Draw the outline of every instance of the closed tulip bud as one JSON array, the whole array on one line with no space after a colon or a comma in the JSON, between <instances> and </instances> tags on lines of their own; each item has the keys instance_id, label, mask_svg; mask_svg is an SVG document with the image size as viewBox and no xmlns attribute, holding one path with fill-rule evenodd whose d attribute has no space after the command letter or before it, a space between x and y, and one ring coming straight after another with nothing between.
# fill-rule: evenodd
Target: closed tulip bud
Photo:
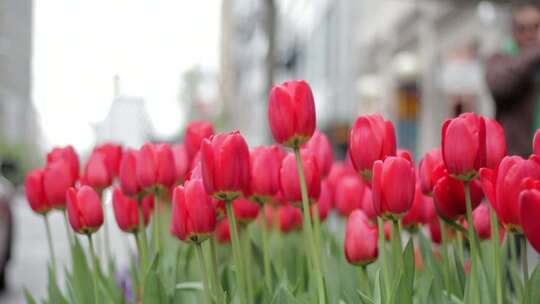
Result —
<instances>
[{"instance_id":1,"label":"closed tulip bud","mask_svg":"<svg viewBox=\"0 0 540 304\"><path fill-rule=\"evenodd\" d=\"M47 164L49 164L61 160L65 161L68 165L71 179L71 183L73 186L79 177L79 158L77 154L72 146L67 146L62 148L55 148L47 154Z\"/></svg>"},{"instance_id":2,"label":"closed tulip bud","mask_svg":"<svg viewBox=\"0 0 540 304\"><path fill-rule=\"evenodd\" d=\"M274 145L266 147L262 146L254 149L250 152L250 169L251 173L250 184L250 195L255 202L263 203L271 199L280 189L280 174L281 162L285 155L279 146Z\"/></svg>"},{"instance_id":3,"label":"closed tulip bud","mask_svg":"<svg viewBox=\"0 0 540 304\"><path fill-rule=\"evenodd\" d=\"M489 207L485 204L480 204L472 213L472 217L475 229L478 234L478 237L482 240L491 239L491 220L490 216Z\"/></svg>"},{"instance_id":4,"label":"closed tulip bud","mask_svg":"<svg viewBox=\"0 0 540 304\"><path fill-rule=\"evenodd\" d=\"M352 175L343 177L337 186L335 195L336 201L335 200L336 205L335 206L338 211L342 216L347 217L355 210L361 208L365 189L366 187L359 176L355 175Z\"/></svg>"},{"instance_id":5,"label":"closed tulip bud","mask_svg":"<svg viewBox=\"0 0 540 304\"><path fill-rule=\"evenodd\" d=\"M93 152L96 153L100 153L104 156L107 169L111 178L118 176L119 172L119 167L122 156L123 151L121 146L117 144L110 143L106 143L96 147Z\"/></svg>"},{"instance_id":6,"label":"closed tulip bud","mask_svg":"<svg viewBox=\"0 0 540 304\"><path fill-rule=\"evenodd\" d=\"M325 178L329 173L332 167L333 159L333 155L332 146L330 142L324 133L318 130L316 130L310 140L303 146L303 150L306 150L314 155L322 178Z\"/></svg>"},{"instance_id":7,"label":"closed tulip bud","mask_svg":"<svg viewBox=\"0 0 540 304\"><path fill-rule=\"evenodd\" d=\"M414 168L408 159L393 157L387 157L384 161L376 161L373 166L372 190L374 209L378 215L388 216L392 218L399 218L411 208L414 198L416 179Z\"/></svg>"},{"instance_id":8,"label":"closed tulip bud","mask_svg":"<svg viewBox=\"0 0 540 304\"><path fill-rule=\"evenodd\" d=\"M175 169L175 175L176 181L179 185L183 183L190 169L190 161L187 152L187 150L183 144L176 144L171 147L174 159Z\"/></svg>"},{"instance_id":9,"label":"closed tulip bud","mask_svg":"<svg viewBox=\"0 0 540 304\"><path fill-rule=\"evenodd\" d=\"M183 241L197 243L204 241L215 231L216 225L216 212L214 204L210 196L206 192L202 180L198 179L193 179L184 183L184 186L178 186L174 189L173 196L173 200L171 224L171 233Z\"/></svg>"},{"instance_id":10,"label":"closed tulip bud","mask_svg":"<svg viewBox=\"0 0 540 304\"><path fill-rule=\"evenodd\" d=\"M406 149L398 149L396 152L396 156L404 158L411 162L412 165L415 166L414 159L412 152Z\"/></svg>"},{"instance_id":11,"label":"closed tulip bud","mask_svg":"<svg viewBox=\"0 0 540 304\"><path fill-rule=\"evenodd\" d=\"M402 223L403 226L410 231L416 231L419 225L428 223L427 222L425 209L427 204L432 204L429 197L428 197L423 194L419 183L417 183L415 193L413 204L411 208L403 218Z\"/></svg>"},{"instance_id":12,"label":"closed tulip bud","mask_svg":"<svg viewBox=\"0 0 540 304\"><path fill-rule=\"evenodd\" d=\"M156 149L155 145L149 143L145 143L140 149L136 155L136 173L138 184L144 189L150 188L155 186L157 182L157 171L158 165Z\"/></svg>"},{"instance_id":13,"label":"closed tulip bud","mask_svg":"<svg viewBox=\"0 0 540 304\"><path fill-rule=\"evenodd\" d=\"M161 144L157 145L156 144L157 164L156 181L159 186L166 188L170 188L175 184L176 178L175 160L174 159L173 153L169 144Z\"/></svg>"},{"instance_id":14,"label":"closed tulip bud","mask_svg":"<svg viewBox=\"0 0 540 304\"><path fill-rule=\"evenodd\" d=\"M256 203L252 202L245 198L241 197L234 200L232 205L234 214L236 218L240 223L247 224L251 222L257 218L259 211L260 206Z\"/></svg>"},{"instance_id":15,"label":"closed tulip bud","mask_svg":"<svg viewBox=\"0 0 540 304\"><path fill-rule=\"evenodd\" d=\"M216 237L219 243L223 244L226 243L230 242L230 227L227 218L223 218L218 222L216 230Z\"/></svg>"},{"instance_id":16,"label":"closed tulip bud","mask_svg":"<svg viewBox=\"0 0 540 304\"><path fill-rule=\"evenodd\" d=\"M445 169L440 148L436 148L428 152L420 162L419 165L419 176L421 188L425 195L432 195L433 188L438 180L442 176Z\"/></svg>"},{"instance_id":17,"label":"closed tulip bud","mask_svg":"<svg viewBox=\"0 0 540 304\"><path fill-rule=\"evenodd\" d=\"M433 243L437 244L441 244L442 239L441 237L440 220L438 217L434 217L429 221L428 226L430 237Z\"/></svg>"},{"instance_id":18,"label":"closed tulip bud","mask_svg":"<svg viewBox=\"0 0 540 304\"><path fill-rule=\"evenodd\" d=\"M303 220L302 213L299 209L295 207L290 204L286 204L278 208L279 229L284 233L287 233L293 230L298 229L302 227Z\"/></svg>"},{"instance_id":19,"label":"closed tulip bud","mask_svg":"<svg viewBox=\"0 0 540 304\"><path fill-rule=\"evenodd\" d=\"M521 221L524 233L529 243L533 246L536 251L540 253L540 221L538 220L540 216L540 192L538 184L537 184L530 189L526 189L520 193L520 211Z\"/></svg>"},{"instance_id":20,"label":"closed tulip bud","mask_svg":"<svg viewBox=\"0 0 540 304\"><path fill-rule=\"evenodd\" d=\"M71 176L71 171L70 166L67 161L60 159L46 165L43 176L43 185L45 194L48 202L55 208L63 209L66 205L66 192L70 187L74 186L74 181Z\"/></svg>"},{"instance_id":21,"label":"closed tulip bud","mask_svg":"<svg viewBox=\"0 0 540 304\"><path fill-rule=\"evenodd\" d=\"M66 194L67 206L67 210L69 222L75 232L82 234L90 234L98 230L103 223L104 217L100 197L94 189L88 186L83 186L78 189L72 187L67 190Z\"/></svg>"},{"instance_id":22,"label":"closed tulip bud","mask_svg":"<svg viewBox=\"0 0 540 304\"><path fill-rule=\"evenodd\" d=\"M120 229L126 232L137 232L139 229L139 214L138 208L139 208L137 200L124 195L119 187L115 187L113 194L113 208L116 221ZM150 214L154 205L153 195L149 194L143 198L141 202L142 208L142 215L144 223L144 226L147 226L150 218Z\"/></svg>"},{"instance_id":23,"label":"closed tulip bud","mask_svg":"<svg viewBox=\"0 0 540 304\"><path fill-rule=\"evenodd\" d=\"M269 96L268 115L270 127L273 137L279 143L291 147L296 147L308 141L314 133L316 125L316 119L314 99L311 89L307 82L300 80L295 80L291 81L287 81L279 85L275 85L271 90Z\"/></svg>"},{"instance_id":24,"label":"closed tulip bud","mask_svg":"<svg viewBox=\"0 0 540 304\"><path fill-rule=\"evenodd\" d=\"M507 156L503 158L498 167L494 170L485 168L480 171L480 178L483 190L488 200L495 211L499 220L507 230L514 232L521 232L521 224L519 206L519 194L524 187L523 182L526 178L536 179L540 179L540 160L537 155L533 155L528 159L524 159L518 156Z\"/></svg>"},{"instance_id":25,"label":"closed tulip bud","mask_svg":"<svg viewBox=\"0 0 540 304\"><path fill-rule=\"evenodd\" d=\"M250 158L248 146L241 134L237 130L229 133L221 133L214 136L210 139L204 139L201 148L201 170L206 191L217 199L228 200L233 200L248 190L250 181Z\"/></svg>"},{"instance_id":26,"label":"closed tulip bud","mask_svg":"<svg viewBox=\"0 0 540 304\"><path fill-rule=\"evenodd\" d=\"M327 218L331 207L332 194L329 186L326 180L324 180L321 184L321 190L319 198L316 204L311 207L310 212L311 213L314 206L317 206L318 214L320 220L323 221Z\"/></svg>"},{"instance_id":27,"label":"closed tulip bud","mask_svg":"<svg viewBox=\"0 0 540 304\"><path fill-rule=\"evenodd\" d=\"M103 154L94 152L90 156L85 166L85 169L83 175L84 184L88 185L99 191L111 185L112 181L112 177L109 172L106 165L105 158Z\"/></svg>"},{"instance_id":28,"label":"closed tulip bud","mask_svg":"<svg viewBox=\"0 0 540 304\"><path fill-rule=\"evenodd\" d=\"M30 206L34 212L41 214L45 214L51 210L52 206L47 200L45 193L43 184L44 170L40 168L32 170L28 173L25 179L25 185L24 183L26 197L28 201Z\"/></svg>"},{"instance_id":29,"label":"closed tulip bud","mask_svg":"<svg viewBox=\"0 0 540 304\"><path fill-rule=\"evenodd\" d=\"M453 119L446 120L442 128L442 153L443 159L449 173L462 180L470 180L475 178L479 169L486 166L486 126L484 118L473 113L465 113Z\"/></svg>"},{"instance_id":30,"label":"closed tulip bud","mask_svg":"<svg viewBox=\"0 0 540 304\"><path fill-rule=\"evenodd\" d=\"M137 172L136 168L137 158L137 150L129 149L124 152L120 163L119 170L119 176L120 184L122 191L125 195L132 196L137 195L141 190L140 186L137 179Z\"/></svg>"},{"instance_id":31,"label":"closed tulip bud","mask_svg":"<svg viewBox=\"0 0 540 304\"><path fill-rule=\"evenodd\" d=\"M283 160L280 172L281 188L284 199L292 203L297 206L301 204L302 199L298 173L295 156L294 154L289 153ZM320 177L315 158L310 154L302 153L301 157L307 189L309 199L311 203L315 203L320 195Z\"/></svg>"},{"instance_id":32,"label":"closed tulip bud","mask_svg":"<svg viewBox=\"0 0 540 304\"><path fill-rule=\"evenodd\" d=\"M361 208L364 213L371 221L376 222L377 214L374 208L373 202L373 198L371 189L369 187L365 187L363 196L362 197Z\"/></svg>"},{"instance_id":33,"label":"closed tulip bud","mask_svg":"<svg viewBox=\"0 0 540 304\"><path fill-rule=\"evenodd\" d=\"M385 120L381 115L366 115L357 118L350 132L349 141L349 154L356 171L359 172L366 181L371 180L371 171L375 161L384 159L388 156L396 156L396 140L394 128L391 121Z\"/></svg>"},{"instance_id":34,"label":"closed tulip bud","mask_svg":"<svg viewBox=\"0 0 540 304\"><path fill-rule=\"evenodd\" d=\"M375 261L378 256L378 243L377 228L371 225L361 210L355 210L350 215L347 221L345 235L344 249L346 258L348 262L354 265L366 265Z\"/></svg>"},{"instance_id":35,"label":"closed tulip bud","mask_svg":"<svg viewBox=\"0 0 540 304\"><path fill-rule=\"evenodd\" d=\"M486 167L493 169L495 169L504 156L507 154L507 149L504 130L502 126L494 119L489 118L485 118L486 132Z\"/></svg>"},{"instance_id":36,"label":"closed tulip bud","mask_svg":"<svg viewBox=\"0 0 540 304\"><path fill-rule=\"evenodd\" d=\"M434 202L438 215L449 221L455 221L466 214L466 204L464 186L464 181L455 178L446 173L444 176L439 179L434 188L433 195ZM481 184L478 180L472 180L470 184L471 206L473 210L479 205L483 198L483 194Z\"/></svg>"},{"instance_id":37,"label":"closed tulip bud","mask_svg":"<svg viewBox=\"0 0 540 304\"><path fill-rule=\"evenodd\" d=\"M191 161L195 156L199 150L204 139L209 138L214 134L214 130L213 126L209 121L194 121L190 122L186 128L185 132L184 141L187 154Z\"/></svg>"},{"instance_id":38,"label":"closed tulip bud","mask_svg":"<svg viewBox=\"0 0 540 304\"><path fill-rule=\"evenodd\" d=\"M353 168L349 166L343 162L337 161L339 162L334 162L330 171L330 172L325 180L327 181L332 197L331 200L331 207L333 208L335 204L335 195L337 187L340 181L344 176L351 175L357 175Z\"/></svg>"},{"instance_id":39,"label":"closed tulip bud","mask_svg":"<svg viewBox=\"0 0 540 304\"><path fill-rule=\"evenodd\" d=\"M533 142L533 153L536 155L540 156L540 129L537 129L534 135Z\"/></svg>"}]
</instances>

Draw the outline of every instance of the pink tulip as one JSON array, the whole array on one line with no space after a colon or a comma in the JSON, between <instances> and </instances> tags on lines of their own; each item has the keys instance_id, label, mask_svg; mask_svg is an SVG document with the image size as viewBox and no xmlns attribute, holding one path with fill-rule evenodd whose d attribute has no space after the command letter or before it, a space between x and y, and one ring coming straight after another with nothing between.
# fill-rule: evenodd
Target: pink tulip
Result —
<instances>
[{"instance_id":1,"label":"pink tulip","mask_svg":"<svg viewBox=\"0 0 540 304\"><path fill-rule=\"evenodd\" d=\"M333 153L331 143L323 132L316 130L310 140L303 146L303 150L306 150L314 155L322 178L325 178L329 173L332 167L333 159Z\"/></svg>"},{"instance_id":2,"label":"pink tulip","mask_svg":"<svg viewBox=\"0 0 540 304\"><path fill-rule=\"evenodd\" d=\"M344 247L345 255L348 262L355 265L366 265L376 261L378 254L378 243L377 228L371 225L366 217L361 210L355 210L350 215L347 221L346 227Z\"/></svg>"},{"instance_id":3,"label":"pink tulip","mask_svg":"<svg viewBox=\"0 0 540 304\"><path fill-rule=\"evenodd\" d=\"M75 232L82 234L90 234L98 230L103 223L104 218L101 203L99 196L95 190L88 186L83 186L78 189L72 187L67 190L66 194L68 218L70 224Z\"/></svg>"}]
</instances>

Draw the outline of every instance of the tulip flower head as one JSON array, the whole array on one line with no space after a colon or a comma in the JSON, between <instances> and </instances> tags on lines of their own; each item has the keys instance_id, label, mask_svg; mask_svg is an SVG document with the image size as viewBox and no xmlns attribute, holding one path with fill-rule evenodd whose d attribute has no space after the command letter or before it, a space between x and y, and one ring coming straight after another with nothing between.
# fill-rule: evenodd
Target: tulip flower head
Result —
<instances>
[{"instance_id":1,"label":"tulip flower head","mask_svg":"<svg viewBox=\"0 0 540 304\"><path fill-rule=\"evenodd\" d=\"M312 153L315 157L322 178L325 178L329 173L332 167L333 159L333 153L331 144L327 137L322 131L316 130L310 140L304 145L303 145L302 149Z\"/></svg>"},{"instance_id":2,"label":"tulip flower head","mask_svg":"<svg viewBox=\"0 0 540 304\"><path fill-rule=\"evenodd\" d=\"M63 159L59 159L47 164L44 170L43 177L43 188L48 202L55 208L60 209L64 209L66 205L66 190L75 185L76 179L72 179L71 167L67 161Z\"/></svg>"},{"instance_id":3,"label":"tulip flower head","mask_svg":"<svg viewBox=\"0 0 540 304\"><path fill-rule=\"evenodd\" d=\"M105 143L94 148L93 153L99 153L103 155L106 167L109 174L112 178L117 177L119 173L119 169L120 161L122 157L122 146L112 143Z\"/></svg>"},{"instance_id":4,"label":"tulip flower head","mask_svg":"<svg viewBox=\"0 0 540 304\"><path fill-rule=\"evenodd\" d=\"M280 189L280 173L281 163L286 154L283 151L279 146L274 145L267 147L263 146L253 149L250 153L250 188L249 190L251 199L256 202L260 203L264 203L270 200Z\"/></svg>"},{"instance_id":5,"label":"tulip flower head","mask_svg":"<svg viewBox=\"0 0 540 304\"><path fill-rule=\"evenodd\" d=\"M49 203L45 194L43 182L44 173L44 169L38 168L29 172L26 177L24 186L25 190L26 197L33 211L39 214L46 214L51 210L53 206Z\"/></svg>"},{"instance_id":6,"label":"tulip flower head","mask_svg":"<svg viewBox=\"0 0 540 304\"><path fill-rule=\"evenodd\" d=\"M275 140L279 143L289 147L298 147L309 140L315 131L316 123L315 105L313 95L310 87L307 82L300 80L295 80L291 81L287 81L279 85L275 85L271 90L269 96L268 116L271 131Z\"/></svg>"},{"instance_id":7,"label":"tulip flower head","mask_svg":"<svg viewBox=\"0 0 540 304\"><path fill-rule=\"evenodd\" d=\"M184 138L185 148L190 162L195 156L200 149L203 140L211 137L214 133L214 128L211 122L200 120L190 122L186 128Z\"/></svg>"},{"instance_id":8,"label":"tulip flower head","mask_svg":"<svg viewBox=\"0 0 540 304\"><path fill-rule=\"evenodd\" d=\"M157 189L170 188L175 183L176 177L174 158L171 148L168 144L160 144L156 145L149 143L143 145L137 154L136 170L137 174L137 180L141 188L151 191L155 191Z\"/></svg>"},{"instance_id":9,"label":"tulip flower head","mask_svg":"<svg viewBox=\"0 0 540 304\"><path fill-rule=\"evenodd\" d=\"M354 210L362 208L362 200L364 196L364 192L366 187L364 183L361 178L357 175L352 175L343 177L337 186L335 196L336 200L335 202L335 206L341 216L348 217Z\"/></svg>"},{"instance_id":10,"label":"tulip flower head","mask_svg":"<svg viewBox=\"0 0 540 304\"><path fill-rule=\"evenodd\" d=\"M139 229L139 213L138 208L140 208L136 199L124 195L120 187L115 187L113 194L113 208L116 221L120 229L126 232L137 232ZM150 218L150 214L153 208L154 204L153 194L149 194L142 198L140 203L142 207L142 217L144 222L144 226L147 226Z\"/></svg>"},{"instance_id":11,"label":"tulip flower head","mask_svg":"<svg viewBox=\"0 0 540 304\"><path fill-rule=\"evenodd\" d=\"M123 194L130 196L135 196L142 190L138 182L136 166L137 166L137 151L132 149L127 149L123 154L120 162L119 169L119 176L120 186L122 190Z\"/></svg>"},{"instance_id":12,"label":"tulip flower head","mask_svg":"<svg viewBox=\"0 0 540 304\"><path fill-rule=\"evenodd\" d=\"M72 146L68 146L60 148L60 147L55 148L47 154L47 165L55 162L61 160L67 163L70 172L71 184L74 185L76 181L79 177L79 158L76 152Z\"/></svg>"},{"instance_id":13,"label":"tulip flower head","mask_svg":"<svg viewBox=\"0 0 540 304\"><path fill-rule=\"evenodd\" d=\"M111 173L108 169L106 164L105 157L102 153L93 152L90 156L85 166L85 169L83 175L83 179L86 185L88 185L100 192L105 188L109 187L112 182L112 178Z\"/></svg>"},{"instance_id":14,"label":"tulip flower head","mask_svg":"<svg viewBox=\"0 0 540 304\"><path fill-rule=\"evenodd\" d=\"M411 232L416 232L421 224L427 224L426 212L425 209L427 205L432 203L429 197L423 194L419 183L417 182L415 190L414 200L412 206L405 216L402 219L402 223L403 227Z\"/></svg>"},{"instance_id":15,"label":"tulip flower head","mask_svg":"<svg viewBox=\"0 0 540 304\"><path fill-rule=\"evenodd\" d=\"M67 210L69 222L75 232L82 234L90 234L95 232L100 228L103 223L104 217L100 197L94 189L85 185L78 189L73 187L69 188L66 193L67 206Z\"/></svg>"},{"instance_id":16,"label":"tulip flower head","mask_svg":"<svg viewBox=\"0 0 540 304\"><path fill-rule=\"evenodd\" d=\"M446 172L437 182L434 188L433 195L435 207L438 214L443 218L449 221L454 221L459 219L466 214L466 203L464 185L463 181L453 177ZM471 180L470 184L471 206L473 210L479 205L483 198L483 194L481 184L478 180Z\"/></svg>"},{"instance_id":17,"label":"tulip flower head","mask_svg":"<svg viewBox=\"0 0 540 304\"><path fill-rule=\"evenodd\" d=\"M184 180L190 169L190 162L185 145L181 144L176 144L171 147L174 159L175 169L175 176L177 184L183 184Z\"/></svg>"},{"instance_id":18,"label":"tulip flower head","mask_svg":"<svg viewBox=\"0 0 540 304\"><path fill-rule=\"evenodd\" d=\"M504 130L502 126L494 119L490 118L485 118L486 132L486 167L493 169L495 169L502 159L507 153L507 149Z\"/></svg>"},{"instance_id":19,"label":"tulip flower head","mask_svg":"<svg viewBox=\"0 0 540 304\"><path fill-rule=\"evenodd\" d=\"M229 133L221 133L213 136L209 139L204 139L201 148L201 171L206 191L217 199L231 201L238 197L244 192L248 191L250 180L250 156L247 144L241 134L237 130Z\"/></svg>"},{"instance_id":20,"label":"tulip flower head","mask_svg":"<svg viewBox=\"0 0 540 304\"><path fill-rule=\"evenodd\" d=\"M459 116L445 121L442 128L442 152L443 160L449 173L455 177L462 180L471 180L477 177L479 169L486 166L487 157L486 152L486 124L484 118L473 113L464 113Z\"/></svg>"},{"instance_id":21,"label":"tulip flower head","mask_svg":"<svg viewBox=\"0 0 540 304\"><path fill-rule=\"evenodd\" d=\"M259 204L253 202L245 198L241 197L236 199L232 203L233 211L236 218L241 224L248 224L257 218L260 208Z\"/></svg>"},{"instance_id":22,"label":"tulip flower head","mask_svg":"<svg viewBox=\"0 0 540 304\"><path fill-rule=\"evenodd\" d=\"M327 218L331 207L332 193L327 181L325 180L321 182L321 190L319 198L316 204L312 205L310 209L310 213L313 217L312 209L313 211L314 206L317 206L318 214L320 220L323 221Z\"/></svg>"},{"instance_id":23,"label":"tulip flower head","mask_svg":"<svg viewBox=\"0 0 540 304\"><path fill-rule=\"evenodd\" d=\"M491 220L488 205L484 204L480 204L472 213L472 217L475 229L478 234L479 240L486 240L491 238Z\"/></svg>"},{"instance_id":24,"label":"tulip flower head","mask_svg":"<svg viewBox=\"0 0 540 304\"><path fill-rule=\"evenodd\" d=\"M411 207L414 199L416 179L414 168L409 160L401 157L390 156L383 161L376 161L373 166L372 191L374 207L377 214L393 219L397 219L403 216Z\"/></svg>"},{"instance_id":25,"label":"tulip flower head","mask_svg":"<svg viewBox=\"0 0 540 304\"><path fill-rule=\"evenodd\" d=\"M279 227L282 232L285 233L298 229L302 227L303 220L302 213L299 208L294 207L290 204L286 204L278 208L278 213Z\"/></svg>"},{"instance_id":26,"label":"tulip flower head","mask_svg":"<svg viewBox=\"0 0 540 304\"><path fill-rule=\"evenodd\" d=\"M368 182L371 180L372 168L375 161L384 159L388 156L396 156L396 140L394 127L391 121L385 120L381 115L366 115L357 118L350 132L349 141L349 155L356 170Z\"/></svg>"},{"instance_id":27,"label":"tulip flower head","mask_svg":"<svg viewBox=\"0 0 540 304\"><path fill-rule=\"evenodd\" d=\"M418 171L422 191L427 195L432 195L433 188L440 177L444 175L445 168L440 148L436 148L426 153L422 159L419 164L419 173Z\"/></svg>"},{"instance_id":28,"label":"tulip flower head","mask_svg":"<svg viewBox=\"0 0 540 304\"><path fill-rule=\"evenodd\" d=\"M520 214L523 231L527 239L536 251L540 253L540 221L537 220L540 216L540 181L536 180L535 181L529 180L526 184L526 189L522 191L519 198L520 204Z\"/></svg>"},{"instance_id":29,"label":"tulip flower head","mask_svg":"<svg viewBox=\"0 0 540 304\"><path fill-rule=\"evenodd\" d=\"M346 258L348 262L354 265L366 265L376 261L378 254L378 241L377 228L371 224L369 222L362 210L354 210L350 215L347 221L345 235L344 249Z\"/></svg>"},{"instance_id":30,"label":"tulip flower head","mask_svg":"<svg viewBox=\"0 0 540 304\"><path fill-rule=\"evenodd\" d=\"M281 187L283 198L287 201L292 203L293 205L300 206L302 199L298 173L295 156L293 153L289 153L283 160L280 172ZM309 199L312 204L316 202L319 197L321 185L320 184L320 177L316 161L313 155L306 153L302 153L301 157L307 189Z\"/></svg>"},{"instance_id":31,"label":"tulip flower head","mask_svg":"<svg viewBox=\"0 0 540 304\"><path fill-rule=\"evenodd\" d=\"M227 218L223 218L218 222L216 230L216 237L219 243L223 244L226 243L230 242L230 227Z\"/></svg>"}]
</instances>

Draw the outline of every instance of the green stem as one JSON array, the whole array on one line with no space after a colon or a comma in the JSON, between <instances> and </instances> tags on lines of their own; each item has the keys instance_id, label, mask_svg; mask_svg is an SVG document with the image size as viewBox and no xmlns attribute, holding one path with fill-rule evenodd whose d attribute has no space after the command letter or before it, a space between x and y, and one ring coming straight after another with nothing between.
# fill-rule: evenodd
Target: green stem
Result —
<instances>
[{"instance_id":1,"label":"green stem","mask_svg":"<svg viewBox=\"0 0 540 304\"><path fill-rule=\"evenodd\" d=\"M450 273L449 262L448 247L447 245L448 243L446 231L446 226L444 222L445 221L439 220L441 233L442 246L443 270L443 278L446 290L449 297L452 292L450 282Z\"/></svg>"},{"instance_id":2,"label":"green stem","mask_svg":"<svg viewBox=\"0 0 540 304\"><path fill-rule=\"evenodd\" d=\"M468 238L471 250L471 273L470 271L471 279L471 289L473 290L478 289L478 280L476 270L478 269L473 264L477 262L478 254L479 254L476 242L475 235L476 234L474 224L472 217L472 206L470 192L470 181L464 181L464 188L466 203L466 214L468 225ZM480 299L476 298L478 299L474 299L474 303L479 303ZM480 293L472 293L478 295Z\"/></svg>"},{"instance_id":3,"label":"green stem","mask_svg":"<svg viewBox=\"0 0 540 304\"><path fill-rule=\"evenodd\" d=\"M70 247L74 244L74 237L71 231L69 222L67 216L67 210L63 210L62 213L64 218L64 222L67 236Z\"/></svg>"},{"instance_id":4,"label":"green stem","mask_svg":"<svg viewBox=\"0 0 540 304\"><path fill-rule=\"evenodd\" d=\"M499 226L497 218L493 209L490 207L491 233L491 240L493 248L494 256L494 261L496 292L496 304L503 304L503 295L501 263L501 255L499 233Z\"/></svg>"},{"instance_id":5,"label":"green stem","mask_svg":"<svg viewBox=\"0 0 540 304\"><path fill-rule=\"evenodd\" d=\"M269 253L269 243L268 228L264 221L264 217L261 217L262 227L261 226L262 234L263 251L264 269L265 273L264 274L265 283L268 290L271 291L272 289L272 277L270 260Z\"/></svg>"},{"instance_id":6,"label":"green stem","mask_svg":"<svg viewBox=\"0 0 540 304\"><path fill-rule=\"evenodd\" d=\"M211 259L210 258L211 264L211 268L214 290L218 303L225 303L225 299L222 297L223 293L221 289L221 286L218 274L218 263L216 247L216 240L215 236L214 236L210 238L209 244Z\"/></svg>"},{"instance_id":7,"label":"green stem","mask_svg":"<svg viewBox=\"0 0 540 304\"><path fill-rule=\"evenodd\" d=\"M236 269L235 273L236 275L237 286L236 290L240 293L240 302L245 304L247 301L246 296L246 292L243 268L242 266L243 264L240 258L241 250L238 232L237 228L236 219L232 207L232 201L226 201L225 203L227 210L228 217L231 234L231 239L233 247L233 256Z\"/></svg>"},{"instance_id":8,"label":"green stem","mask_svg":"<svg viewBox=\"0 0 540 304\"><path fill-rule=\"evenodd\" d=\"M521 243L522 262L523 278L524 282L525 292L524 294L527 294L527 285L529 276L528 265L527 245L527 241L525 237L523 237Z\"/></svg>"},{"instance_id":9,"label":"green stem","mask_svg":"<svg viewBox=\"0 0 540 304\"><path fill-rule=\"evenodd\" d=\"M392 235L391 235L393 255L395 257L395 261L396 269L397 269L402 266L402 249L401 236L399 226L399 220L392 220Z\"/></svg>"},{"instance_id":10,"label":"green stem","mask_svg":"<svg viewBox=\"0 0 540 304\"><path fill-rule=\"evenodd\" d=\"M295 146L294 150L299 178L302 197L302 203L304 223L303 227L306 231L306 236L308 239L309 247L313 262L315 277L317 283L318 297L318 302L322 304L326 303L326 299L324 287L324 279L321 271L320 254L315 244L314 236L309 207L309 201L307 188L305 178L299 146Z\"/></svg>"},{"instance_id":11,"label":"green stem","mask_svg":"<svg viewBox=\"0 0 540 304\"><path fill-rule=\"evenodd\" d=\"M240 230L240 234L242 249L242 253L244 264L243 266L247 291L248 303L253 303L253 293L254 287L253 289L252 270L251 272L252 267L251 262L252 264L251 257L252 257L251 246L249 236L249 231L247 230L247 226L243 226Z\"/></svg>"},{"instance_id":12,"label":"green stem","mask_svg":"<svg viewBox=\"0 0 540 304\"><path fill-rule=\"evenodd\" d=\"M148 244L143 214L142 197L139 195L137 198L137 204L138 222L139 226L138 233L140 241L141 249L139 253L141 259L141 263L140 267L141 271L141 284L144 288L144 283L145 273L147 268L148 258Z\"/></svg>"},{"instance_id":13,"label":"green stem","mask_svg":"<svg viewBox=\"0 0 540 304\"><path fill-rule=\"evenodd\" d=\"M157 187L156 188L155 192L154 190L155 209L154 211L156 220L155 224L153 228L154 236L153 234L154 242L155 252L157 255L160 251L161 247L161 212L159 194Z\"/></svg>"},{"instance_id":14,"label":"green stem","mask_svg":"<svg viewBox=\"0 0 540 304\"><path fill-rule=\"evenodd\" d=\"M45 223L46 229L47 241L48 241L51 264L54 276L56 279L56 260L52 238L52 236L50 226L48 216L46 213L45 215L43 215Z\"/></svg>"},{"instance_id":15,"label":"green stem","mask_svg":"<svg viewBox=\"0 0 540 304\"><path fill-rule=\"evenodd\" d=\"M390 294L390 286L389 282L390 282L388 262L387 258L387 254L385 246L386 241L384 231L384 222L381 217L377 217L378 233L379 245L379 249L383 264L383 270L384 280L383 280L385 288L385 298L389 300Z\"/></svg>"},{"instance_id":16,"label":"green stem","mask_svg":"<svg viewBox=\"0 0 540 304\"><path fill-rule=\"evenodd\" d=\"M96 304L99 302L98 297L98 274L99 268L98 261L96 255L92 238L92 237L91 233L87 234L90 250L93 263L93 267L94 273L93 277L94 287L94 299Z\"/></svg>"},{"instance_id":17,"label":"green stem","mask_svg":"<svg viewBox=\"0 0 540 304\"><path fill-rule=\"evenodd\" d=\"M456 232L456 236L455 240L457 245L457 253L460 260L461 265L464 265L465 261L464 251L463 238L463 232L462 232L458 230Z\"/></svg>"},{"instance_id":18,"label":"green stem","mask_svg":"<svg viewBox=\"0 0 540 304\"><path fill-rule=\"evenodd\" d=\"M509 241L510 255L510 266L509 268L511 272L511 274L514 269L514 267L518 267L516 242L514 233L507 233L508 243ZM520 284L519 279L515 277L517 276L511 275L511 276L513 284L514 284L514 289L516 292L516 296L520 297L521 295Z\"/></svg>"},{"instance_id":19,"label":"green stem","mask_svg":"<svg viewBox=\"0 0 540 304\"><path fill-rule=\"evenodd\" d=\"M372 295L371 290L369 277L367 273L367 265L363 265L359 267L359 275L360 285L360 289L367 297L372 298Z\"/></svg>"},{"instance_id":20,"label":"green stem","mask_svg":"<svg viewBox=\"0 0 540 304\"><path fill-rule=\"evenodd\" d=\"M203 278L204 294L205 303L209 304L213 303L212 302L210 294L209 285L208 274L203 254L202 249L201 243L199 242L198 241L195 245L198 258Z\"/></svg>"}]
</instances>

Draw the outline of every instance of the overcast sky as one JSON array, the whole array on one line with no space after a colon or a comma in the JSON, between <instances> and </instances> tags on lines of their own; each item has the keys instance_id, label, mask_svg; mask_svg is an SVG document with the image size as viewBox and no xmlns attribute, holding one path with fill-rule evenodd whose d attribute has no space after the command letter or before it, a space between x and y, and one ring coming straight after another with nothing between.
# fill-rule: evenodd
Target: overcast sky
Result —
<instances>
[{"instance_id":1,"label":"overcast sky","mask_svg":"<svg viewBox=\"0 0 540 304\"><path fill-rule=\"evenodd\" d=\"M123 94L141 96L147 101L149 113L158 135L172 134L181 127L182 110L177 103L178 84L181 73L195 64L217 69L219 57L220 0L187 1L171 0L52 0L34 2L34 59L33 99L39 114L48 145L74 144L78 149L90 148L94 139L90 124L102 120L107 112L113 97L113 76L119 73Z\"/></svg>"}]
</instances>

